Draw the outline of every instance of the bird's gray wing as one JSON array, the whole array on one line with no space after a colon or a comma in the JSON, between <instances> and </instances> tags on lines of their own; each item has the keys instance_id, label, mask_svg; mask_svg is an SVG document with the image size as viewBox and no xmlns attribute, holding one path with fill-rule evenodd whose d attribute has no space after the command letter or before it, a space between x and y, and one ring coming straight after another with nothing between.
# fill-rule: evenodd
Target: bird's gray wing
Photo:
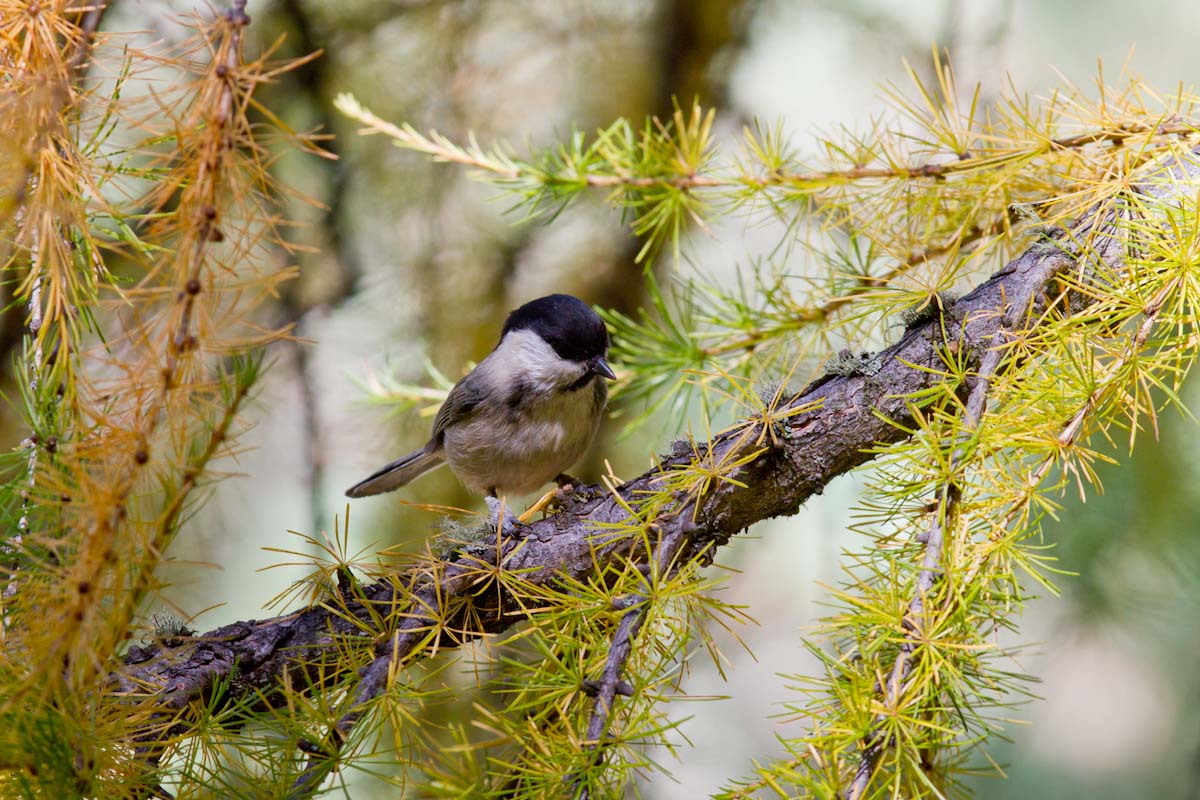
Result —
<instances>
[{"instance_id":1,"label":"bird's gray wing","mask_svg":"<svg viewBox=\"0 0 1200 800\"><path fill-rule=\"evenodd\" d=\"M455 384L436 415L430 442L426 449L436 449L442 447L445 432L448 427L465 421L474 413L484 396L483 388L476 374L472 372Z\"/></svg>"}]
</instances>

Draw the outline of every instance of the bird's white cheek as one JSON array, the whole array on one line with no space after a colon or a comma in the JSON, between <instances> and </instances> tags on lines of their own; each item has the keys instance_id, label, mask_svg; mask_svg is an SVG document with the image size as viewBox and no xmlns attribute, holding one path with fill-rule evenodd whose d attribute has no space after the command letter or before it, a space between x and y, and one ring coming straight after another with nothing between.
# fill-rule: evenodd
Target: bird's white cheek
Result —
<instances>
[{"instance_id":1,"label":"bird's white cheek","mask_svg":"<svg viewBox=\"0 0 1200 800\"><path fill-rule=\"evenodd\" d=\"M519 383L535 394L549 393L573 384L585 374L586 369L583 365L560 358L547 343L531 331L521 330L508 333L496 349L486 360L489 369L506 382Z\"/></svg>"}]
</instances>

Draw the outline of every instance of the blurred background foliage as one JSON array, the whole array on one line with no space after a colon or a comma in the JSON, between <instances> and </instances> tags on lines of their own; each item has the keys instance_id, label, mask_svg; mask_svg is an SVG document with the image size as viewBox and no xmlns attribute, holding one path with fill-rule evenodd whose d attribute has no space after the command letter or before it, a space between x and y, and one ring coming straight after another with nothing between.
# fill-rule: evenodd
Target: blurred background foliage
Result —
<instances>
[{"instance_id":1,"label":"blurred background foliage","mask_svg":"<svg viewBox=\"0 0 1200 800\"><path fill-rule=\"evenodd\" d=\"M334 163L287 154L276 166L280 179L323 201L325 210L297 204L288 214L309 223L294 236L313 249L299 256L301 273L267 313L273 324L295 322L298 341L276 345L235 479L221 484L174 548L188 578L167 590L172 602L202 628L261 614L261 606L297 576L286 568L257 572L279 560L262 546L298 546L284 531L331 530L344 488L372 468L424 441L431 419L414 412L390 415L366 402L364 386L423 381L430 363L452 380L488 351L506 311L534 296L564 290L611 309L630 312L646 302L637 242L599 196L576 203L550 226L524 223L491 188L470 181L464 172L400 150L381 137L363 138L332 107L333 96L349 89L379 116L465 139L547 146L576 128L589 132L619 117L670 116L673 97L719 108L718 138L730 139L751 120L779 121L802 152L815 132L863 125L880 109L879 87L904 78L903 62L931 77L930 44L945 48L964 92L979 81L985 103L1006 83L1036 95L1068 80L1085 87L1100 60L1114 73L1123 64L1165 93L1199 73L1200 5L1184 2L1072 2L848 0L280 0L250 3L250 36L265 44L286 32L283 55L325 52L264 91L263 102L299 130L321 125L338 137L326 145L341 157ZM979 779L978 798L1200 798L1200 649L1199 428L1174 414L1163 421L1159 441L1143 438L1130 465L1101 469L1104 492L1072 499L1046 532L1064 569L1063 597L1040 600L1023 616L1022 640L1038 642L1021 668L1040 677L1040 700L1026 706L997 756L1010 780ZM793 725L781 719L790 675L816 669L799 636L822 614L823 586L837 582L859 483L853 475L837 481L793 518L760 525L732 545L721 561L737 570L721 593L725 602L746 604L759 625L739 630L754 656L727 641L731 663L723 680L711 666L695 666L683 687L693 697L730 696L733 702L680 703L673 711L692 747L671 770L677 779L640 787L644 798L705 796L776 750L775 735ZM682 260L719 275L779 242L781 231L731 220L712 230L687 233ZM351 546L417 545L432 533L431 517L388 496L356 504L350 517ZM670 420L622 438L619 423L608 425L580 476L595 481L606 459L618 475L635 475L668 440ZM116 2L104 26L170 39L187 2ZM451 475L442 472L401 495L405 500L475 507ZM9 354L21 338L21 314L4 313L0 349ZM25 438L18 416L5 408L0 430L7 445ZM220 564L197 578L191 563Z\"/></svg>"}]
</instances>

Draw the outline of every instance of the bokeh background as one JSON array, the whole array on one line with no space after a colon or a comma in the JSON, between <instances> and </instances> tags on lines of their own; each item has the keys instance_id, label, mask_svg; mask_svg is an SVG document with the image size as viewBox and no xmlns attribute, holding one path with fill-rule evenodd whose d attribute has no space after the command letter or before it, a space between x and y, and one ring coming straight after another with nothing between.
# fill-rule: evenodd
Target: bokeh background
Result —
<instances>
[{"instance_id":1,"label":"bokeh background","mask_svg":"<svg viewBox=\"0 0 1200 800\"><path fill-rule=\"evenodd\" d=\"M288 531L329 531L345 509L342 490L382 463L424 442L431 419L414 412L396 415L366 401L370 385L425 380L427 362L457 379L467 361L485 355L506 312L529 298L560 290L627 312L644 301L636 241L597 195L574 205L549 225L522 223L495 190L471 181L463 171L402 152L380 137L361 138L330 104L337 92L350 91L383 118L438 130L454 139L507 140L519 151L557 142L573 128L591 131L616 119L670 114L673 96L716 106L721 135L730 141L749 120L781 121L798 150L814 149L814 134L862 126L883 111L880 86L907 86L904 63L930 78L933 44L945 49L964 91L979 82L986 102L1008 82L1019 92L1042 96L1068 81L1090 92L1100 62L1112 81L1124 66L1166 94L1195 85L1200 69L1200 3L1167 1L691 0L251 0L252 34L262 44L285 32L290 54L324 49L324 55L265 91L265 101L298 128L326 127L339 162L288 156L278 166L282 178L327 204L324 210L298 204L289 211L309 224L295 236L315 249L300 256L301 277L270 313L296 323L297 342L279 346L233 477L188 525L174 553L181 565L169 598L202 629L266 613L261 606L298 576L300 568L261 569L289 559L262 547L304 548ZM976 780L979 798L1200 798L1200 509L1200 425L1174 414L1164 418L1158 441L1142 436L1132 461L1124 447L1112 452L1126 467L1101 469L1104 492L1071 498L1045 535L1060 559L1062 596L1038 599L1023 616L1021 638L1031 645L1016 668L1039 677L1039 699L1019 709L994 755L1009 777ZM787 677L816 669L799 640L821 614L827 586L838 583L842 549L862 546L849 527L861 478L838 480L794 518L757 526L722 554L732 573L722 599L745 605L758 624L738 631L752 654L726 639L727 680L697 660L683 688L694 697L730 699L672 703L687 745L678 764L661 752L677 781L658 776L639 791L659 800L705 796L779 750L775 736L799 733L781 703L798 700ZM354 503L350 517L351 548L415 546L434 533L432 516L401 506L402 499L480 507L446 471L404 492ZM727 277L780 233L735 222L685 237L685 262ZM619 420L607 426L581 476L595 481L606 458L619 476L639 473L674 432L665 420L623 439ZM146 40L179 35L176 15L191 5L144 0L118 3L105 26L145 30ZM5 439L22 438L10 416ZM1200 406L1195 380L1188 395Z\"/></svg>"}]
</instances>

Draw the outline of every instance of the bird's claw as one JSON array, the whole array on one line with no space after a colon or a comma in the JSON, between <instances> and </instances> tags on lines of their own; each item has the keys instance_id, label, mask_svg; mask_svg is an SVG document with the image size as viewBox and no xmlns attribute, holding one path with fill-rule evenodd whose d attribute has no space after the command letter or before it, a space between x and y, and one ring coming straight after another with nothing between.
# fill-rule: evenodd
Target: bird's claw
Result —
<instances>
[{"instance_id":1,"label":"bird's claw","mask_svg":"<svg viewBox=\"0 0 1200 800\"><path fill-rule=\"evenodd\" d=\"M556 476L555 481L557 488L555 494L555 502L559 507L564 508L593 500L603 495L603 489L597 486L590 485L567 474L563 473Z\"/></svg>"},{"instance_id":2,"label":"bird's claw","mask_svg":"<svg viewBox=\"0 0 1200 800\"><path fill-rule=\"evenodd\" d=\"M560 473L554 478L554 482L560 489L568 487L572 489L578 486L584 486L582 481L566 473Z\"/></svg>"}]
</instances>

